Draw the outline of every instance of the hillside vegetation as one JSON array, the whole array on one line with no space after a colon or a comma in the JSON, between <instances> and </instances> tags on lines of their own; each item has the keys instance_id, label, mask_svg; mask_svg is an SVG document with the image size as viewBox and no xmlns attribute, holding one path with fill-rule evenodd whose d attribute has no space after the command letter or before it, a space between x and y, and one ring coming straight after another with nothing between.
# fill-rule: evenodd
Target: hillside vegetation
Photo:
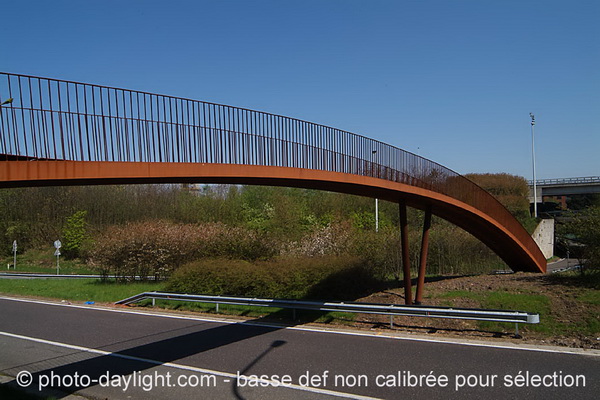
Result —
<instances>
[{"instance_id":1,"label":"hillside vegetation","mask_svg":"<svg viewBox=\"0 0 600 400\"><path fill-rule=\"evenodd\" d=\"M137 275L167 278L174 274L172 288L187 291L191 289L241 295L253 293L258 288L242 283L226 289L201 285L199 276L213 276L216 283L219 270L224 274L242 274L255 277L270 276L270 281L261 281L263 287L270 287L273 294L306 296L296 288L303 286L312 287L327 279L327 275L355 273L366 286L343 296L364 295L365 290L393 285L402 279L397 204L379 201L379 232L375 232L374 199L321 191L272 187L216 185L206 186L168 185L132 185L125 186L56 187L0 190L0 247L5 256L10 256L13 240L17 240L20 254L27 251L48 252L48 259L52 260L51 242L61 238L65 257L86 263L88 267L107 276L121 276L123 280ZM474 237L441 219L433 218L428 272L434 274L467 274L505 268L501 260ZM503 174L493 175L486 174L468 176L496 196L524 225L532 225L528 213L527 184L523 178ZM417 210L410 210L409 219L411 233L410 248L413 268L417 265L423 214ZM215 260L219 261L225 267L214 269Z\"/></svg>"}]
</instances>

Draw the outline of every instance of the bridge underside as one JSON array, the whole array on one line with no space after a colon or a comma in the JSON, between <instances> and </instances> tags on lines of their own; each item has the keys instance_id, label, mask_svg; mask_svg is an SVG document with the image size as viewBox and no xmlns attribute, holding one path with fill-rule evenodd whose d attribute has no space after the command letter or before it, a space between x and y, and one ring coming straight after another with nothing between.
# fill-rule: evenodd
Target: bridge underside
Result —
<instances>
[{"instance_id":1,"label":"bridge underside","mask_svg":"<svg viewBox=\"0 0 600 400\"><path fill-rule=\"evenodd\" d=\"M528 249L509 231L499 223L477 209L451 197L425 189L401 183L371 177L328 171L283 167L226 164L128 162L89 162L19 159L3 161L0 165L0 187L50 186L71 185L163 183L222 183L281 186L323 190L372 197L398 203L402 202L412 207L425 210L430 207L432 213L454 224L471 233L494 251L515 271L546 272L546 261L541 252Z\"/></svg>"}]
</instances>

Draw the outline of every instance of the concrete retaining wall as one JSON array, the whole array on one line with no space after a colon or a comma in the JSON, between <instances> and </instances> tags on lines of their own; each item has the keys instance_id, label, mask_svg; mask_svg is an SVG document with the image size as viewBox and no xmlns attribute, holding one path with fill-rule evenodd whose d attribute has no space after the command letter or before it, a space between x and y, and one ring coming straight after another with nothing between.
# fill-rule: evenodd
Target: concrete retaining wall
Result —
<instances>
[{"instance_id":1,"label":"concrete retaining wall","mask_svg":"<svg viewBox=\"0 0 600 400\"><path fill-rule=\"evenodd\" d=\"M546 258L547 259L551 258L554 254L554 242L555 234L554 236L555 223L554 219L543 219L539 224L534 232L532 236L534 240L538 245L540 249Z\"/></svg>"}]
</instances>

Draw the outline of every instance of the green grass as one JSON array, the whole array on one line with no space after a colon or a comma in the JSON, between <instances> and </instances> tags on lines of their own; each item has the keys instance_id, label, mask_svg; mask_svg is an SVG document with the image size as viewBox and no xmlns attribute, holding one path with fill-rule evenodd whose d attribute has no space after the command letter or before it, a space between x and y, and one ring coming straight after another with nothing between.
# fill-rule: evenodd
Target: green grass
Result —
<instances>
[{"instance_id":1,"label":"green grass","mask_svg":"<svg viewBox=\"0 0 600 400\"><path fill-rule=\"evenodd\" d=\"M534 331L549 335L570 335L577 333L588 335L596 335L600 330L600 322L594 312L589 312L588 316L581 323L565 323L557 320L552 312L552 307L550 299L544 295L519 293L519 294L497 291L492 291L483 293L459 290L455 290L439 295L438 298L448 299L467 298L479 301L478 307L490 309L523 311L540 314L540 324L521 324L520 329L524 331ZM478 325L480 329L492 331L514 331L514 324L484 321L479 321ZM596 305L600 304L600 291L587 291L577 298L581 301Z\"/></svg>"},{"instance_id":2,"label":"green grass","mask_svg":"<svg viewBox=\"0 0 600 400\"><path fill-rule=\"evenodd\" d=\"M600 332L600 322L595 314L590 311L584 319L577 323L559 321L552 312L552 305L550 299L544 295L532 294L518 294L503 292L474 293L457 291L447 293L452 297L467 297L480 300L481 308L522 311L540 314L540 324L521 324L521 330L526 331L532 331L554 336L559 335L569 336L577 333L594 336ZM488 330L502 330L509 331L513 329L515 324L480 321L478 324L480 328ZM589 291L578 297L580 301L596 305L600 303L600 291Z\"/></svg>"},{"instance_id":3,"label":"green grass","mask_svg":"<svg viewBox=\"0 0 600 400\"><path fill-rule=\"evenodd\" d=\"M17 264L16 269L7 269L7 264L13 264L13 256L1 258L0 272L20 272L43 273L56 274L56 257L53 255L55 250L53 246L45 249L32 249L23 254L17 254ZM59 270L60 274L97 274L84 263L77 259L73 260L67 260L63 257L59 257Z\"/></svg>"},{"instance_id":4,"label":"green grass","mask_svg":"<svg viewBox=\"0 0 600 400\"><path fill-rule=\"evenodd\" d=\"M530 294L516 294L504 292L488 292L485 296L483 304L484 308L507 310L523 311L548 315L551 310L550 300L546 296Z\"/></svg>"},{"instance_id":5,"label":"green grass","mask_svg":"<svg viewBox=\"0 0 600 400\"><path fill-rule=\"evenodd\" d=\"M540 314L540 324L521 324L522 330L541 332L549 334L555 333L560 329L559 325L552 316L550 300L545 296L541 295L523 294L516 294L504 292L490 292L482 295L483 297L482 307L490 309L507 310L522 311ZM510 323L500 323L496 322L480 321L479 325L482 329L495 330L510 330L514 329L514 324Z\"/></svg>"},{"instance_id":6,"label":"green grass","mask_svg":"<svg viewBox=\"0 0 600 400\"><path fill-rule=\"evenodd\" d=\"M47 279L0 279L0 293L52 298L76 301L113 302L146 291L161 290L163 283L147 282L139 282L124 284L119 284L112 282L103 282L97 279L69 279L49 278Z\"/></svg>"},{"instance_id":7,"label":"green grass","mask_svg":"<svg viewBox=\"0 0 600 400\"><path fill-rule=\"evenodd\" d=\"M346 325L350 325L355 320L356 314L352 313L342 312L328 312L316 319L315 322L330 323L334 322L340 324Z\"/></svg>"},{"instance_id":8,"label":"green grass","mask_svg":"<svg viewBox=\"0 0 600 400\"><path fill-rule=\"evenodd\" d=\"M455 291L450 291L443 294L438 297L449 299L462 298L468 298L476 300L482 301L484 297L484 295L480 293L467 291L463 290L453 290Z\"/></svg>"},{"instance_id":9,"label":"green grass","mask_svg":"<svg viewBox=\"0 0 600 400\"><path fill-rule=\"evenodd\" d=\"M115 302L145 291L159 291L163 290L164 283L147 282L117 283L113 281L103 282L97 279L69 279L49 278L47 279L0 279L0 294L12 294L59 299L73 301ZM220 304L218 314L254 318L266 318L282 320L292 320L293 311L286 309ZM296 318L303 322L311 321L325 323L333 323L348 324L354 320L355 315L351 313L331 312L315 312L296 310ZM165 309L209 313L216 313L216 308L214 304L206 303L157 300L156 307ZM151 300L146 300L137 304L142 307L151 307Z\"/></svg>"},{"instance_id":10,"label":"green grass","mask_svg":"<svg viewBox=\"0 0 600 400\"><path fill-rule=\"evenodd\" d=\"M557 284L575 286L581 288L587 288L591 289L600 290L600 271L587 271L583 274L579 271L568 271L564 272L552 274L549 277L551 282Z\"/></svg>"},{"instance_id":11,"label":"green grass","mask_svg":"<svg viewBox=\"0 0 600 400\"><path fill-rule=\"evenodd\" d=\"M593 305L600 305L600 291L596 290L594 291L588 291L583 294L578 296L577 300Z\"/></svg>"}]
</instances>

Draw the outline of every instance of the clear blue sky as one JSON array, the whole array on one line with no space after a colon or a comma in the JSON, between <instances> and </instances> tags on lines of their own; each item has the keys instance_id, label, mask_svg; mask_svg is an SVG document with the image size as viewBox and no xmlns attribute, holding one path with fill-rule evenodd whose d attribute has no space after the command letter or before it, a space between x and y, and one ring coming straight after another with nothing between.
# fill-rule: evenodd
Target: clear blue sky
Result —
<instances>
[{"instance_id":1,"label":"clear blue sky","mask_svg":"<svg viewBox=\"0 0 600 400\"><path fill-rule=\"evenodd\" d=\"M536 115L536 147L538 178L600 175L600 0L549 0L327 1L180 1L172 0L32 1L4 1L1 8L0 70L142 90L256 109L317 122L369 136L419 154L460 172L506 172L531 178L531 140L529 111Z\"/></svg>"}]
</instances>

